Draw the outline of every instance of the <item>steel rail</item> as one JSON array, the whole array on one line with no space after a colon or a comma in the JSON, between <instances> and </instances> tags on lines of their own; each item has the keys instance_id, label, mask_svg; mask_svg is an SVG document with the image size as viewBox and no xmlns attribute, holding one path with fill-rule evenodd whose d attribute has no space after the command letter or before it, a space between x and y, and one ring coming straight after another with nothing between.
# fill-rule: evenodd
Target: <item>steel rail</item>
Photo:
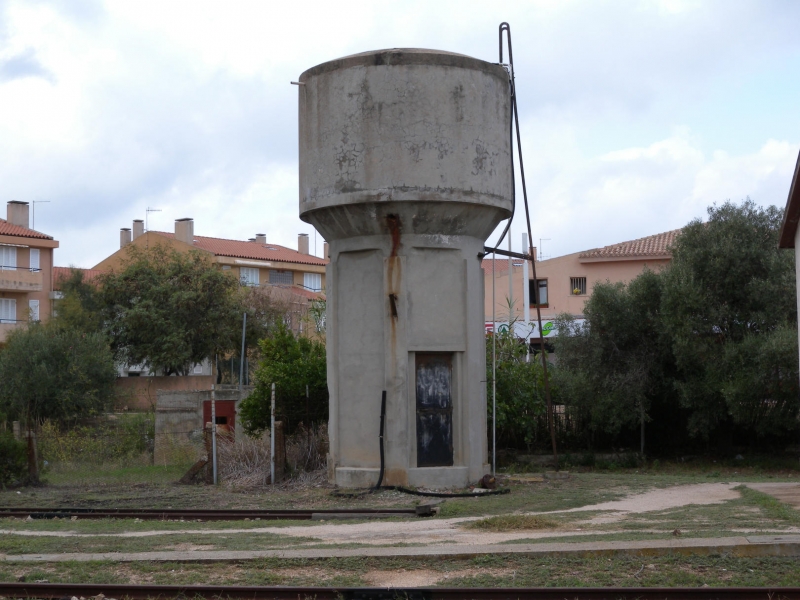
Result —
<instances>
[{"instance_id":1,"label":"steel rail","mask_svg":"<svg viewBox=\"0 0 800 600\"><path fill-rule=\"evenodd\" d=\"M375 509L364 508L360 509L232 509L226 510L204 509L130 509L122 508L112 509L100 508L0 507L0 518L11 517L41 519L65 518L96 519L106 518L156 520L179 519L226 520L258 519L263 520L311 520L316 515L365 517L376 516L429 516L433 514L433 507L429 505L421 505L415 508Z\"/></svg>"},{"instance_id":2,"label":"steel rail","mask_svg":"<svg viewBox=\"0 0 800 600\"><path fill-rule=\"evenodd\" d=\"M147 585L13 582L0 584L0 598L19 598L58 599L76 597L90 598L102 594L107 598L136 600L182 598L195 599L303 600L307 599L322 600L564 600L663 600L676 599L703 600L800 599L800 588L794 587L745 587L729 588L717 587L673 588L488 588L351 588L200 585Z\"/></svg>"}]
</instances>

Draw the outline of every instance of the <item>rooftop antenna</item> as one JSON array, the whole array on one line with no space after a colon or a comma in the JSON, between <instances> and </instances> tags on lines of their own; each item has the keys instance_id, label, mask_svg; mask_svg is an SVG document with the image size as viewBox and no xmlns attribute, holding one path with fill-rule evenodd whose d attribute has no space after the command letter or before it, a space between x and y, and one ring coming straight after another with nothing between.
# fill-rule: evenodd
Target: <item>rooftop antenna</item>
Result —
<instances>
[{"instance_id":1,"label":"rooftop antenna","mask_svg":"<svg viewBox=\"0 0 800 600\"><path fill-rule=\"evenodd\" d=\"M551 241L551 238L540 238L539 251L539 260L541 260L545 259L545 257L542 246L542 242L545 241Z\"/></svg>"},{"instance_id":2,"label":"rooftop antenna","mask_svg":"<svg viewBox=\"0 0 800 600\"><path fill-rule=\"evenodd\" d=\"M31 229L35 230L35 205L38 203L50 203L50 201L43 201L39 200L41 201L32 201L32 225Z\"/></svg>"},{"instance_id":3,"label":"rooftop antenna","mask_svg":"<svg viewBox=\"0 0 800 600\"><path fill-rule=\"evenodd\" d=\"M148 207L146 210L145 229L145 231L149 231L148 222L149 217L149 213L154 212L160 212L163 210L161 209L152 208Z\"/></svg>"}]
</instances>

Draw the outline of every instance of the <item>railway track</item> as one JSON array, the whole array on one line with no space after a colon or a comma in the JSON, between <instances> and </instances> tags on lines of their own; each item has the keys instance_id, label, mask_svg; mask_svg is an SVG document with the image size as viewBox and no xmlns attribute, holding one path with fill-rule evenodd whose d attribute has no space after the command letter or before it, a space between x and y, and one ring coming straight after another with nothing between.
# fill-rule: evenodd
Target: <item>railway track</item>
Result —
<instances>
[{"instance_id":1,"label":"railway track","mask_svg":"<svg viewBox=\"0 0 800 600\"><path fill-rule=\"evenodd\" d=\"M175 598L219 600L270 600L505 600L669 600L673 599L722 600L762 599L767 600L789 600L800 599L800 588L528 588L343 588L319 587L215 586L127 585L115 584L30 583L0 583L0 598L69 599L73 597L140 600L151 599L165 600Z\"/></svg>"},{"instance_id":2,"label":"railway track","mask_svg":"<svg viewBox=\"0 0 800 600\"><path fill-rule=\"evenodd\" d=\"M46 508L38 507L22 508L14 507L0 508L0 518L15 517L19 518L46 519L62 518L95 519L188 520L212 521L217 520L287 520L304 520L354 518L376 518L420 516L430 516L434 514L434 505L424 504L414 508L400 509L315 509L311 510L239 509L222 510L202 509L137 509L121 508L117 509L99 508Z\"/></svg>"}]
</instances>

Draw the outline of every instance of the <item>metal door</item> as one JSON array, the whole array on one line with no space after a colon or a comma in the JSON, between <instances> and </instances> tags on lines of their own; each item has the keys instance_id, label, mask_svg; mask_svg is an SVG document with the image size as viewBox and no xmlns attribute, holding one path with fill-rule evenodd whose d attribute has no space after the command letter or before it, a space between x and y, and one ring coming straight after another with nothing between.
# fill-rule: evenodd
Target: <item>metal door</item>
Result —
<instances>
[{"instance_id":1,"label":"metal door","mask_svg":"<svg viewBox=\"0 0 800 600\"><path fill-rule=\"evenodd\" d=\"M417 353L415 358L416 366L416 421L417 443L417 467L453 466L452 403L452 355L443 353Z\"/></svg>"},{"instance_id":2,"label":"metal door","mask_svg":"<svg viewBox=\"0 0 800 600\"><path fill-rule=\"evenodd\" d=\"M235 417L236 413L235 406L236 402L232 400L216 400L215 409L216 424L218 427L218 431L224 431L229 432L232 436L235 432ZM211 422L211 401L203 401L203 421L204 425Z\"/></svg>"}]
</instances>

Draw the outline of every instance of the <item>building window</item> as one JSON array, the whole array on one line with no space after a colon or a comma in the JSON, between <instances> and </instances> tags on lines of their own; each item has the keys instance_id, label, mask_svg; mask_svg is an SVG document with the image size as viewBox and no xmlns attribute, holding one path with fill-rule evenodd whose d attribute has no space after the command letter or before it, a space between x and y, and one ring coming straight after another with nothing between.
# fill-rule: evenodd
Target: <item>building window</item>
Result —
<instances>
[{"instance_id":1,"label":"building window","mask_svg":"<svg viewBox=\"0 0 800 600\"><path fill-rule=\"evenodd\" d=\"M259 268L254 268L240 267L240 284L248 286L259 286Z\"/></svg>"},{"instance_id":2,"label":"building window","mask_svg":"<svg viewBox=\"0 0 800 600\"><path fill-rule=\"evenodd\" d=\"M39 249L32 248L30 251L30 257L29 266L31 271L40 271L40 253Z\"/></svg>"},{"instance_id":3,"label":"building window","mask_svg":"<svg viewBox=\"0 0 800 600\"><path fill-rule=\"evenodd\" d=\"M304 282L303 284L305 288L318 292L322 290L321 278L321 274L315 273L304 273Z\"/></svg>"},{"instance_id":4,"label":"building window","mask_svg":"<svg viewBox=\"0 0 800 600\"><path fill-rule=\"evenodd\" d=\"M5 246L0 246L0 270L11 270L16 269L17 261L16 262L17 254L17 250L15 247Z\"/></svg>"},{"instance_id":5,"label":"building window","mask_svg":"<svg viewBox=\"0 0 800 600\"><path fill-rule=\"evenodd\" d=\"M539 305L546 306L548 303L548 298L547 279L529 280L529 292L532 305Z\"/></svg>"},{"instance_id":6,"label":"building window","mask_svg":"<svg viewBox=\"0 0 800 600\"><path fill-rule=\"evenodd\" d=\"M287 271L269 270L269 284L292 285L293 283L293 274L291 271Z\"/></svg>"},{"instance_id":7,"label":"building window","mask_svg":"<svg viewBox=\"0 0 800 600\"><path fill-rule=\"evenodd\" d=\"M16 299L0 299L0 323L16 323Z\"/></svg>"},{"instance_id":8,"label":"building window","mask_svg":"<svg viewBox=\"0 0 800 600\"><path fill-rule=\"evenodd\" d=\"M586 295L586 277L570 277L570 293L573 295Z\"/></svg>"},{"instance_id":9,"label":"building window","mask_svg":"<svg viewBox=\"0 0 800 600\"><path fill-rule=\"evenodd\" d=\"M39 310L39 300L29 300L29 321L40 321Z\"/></svg>"}]
</instances>

